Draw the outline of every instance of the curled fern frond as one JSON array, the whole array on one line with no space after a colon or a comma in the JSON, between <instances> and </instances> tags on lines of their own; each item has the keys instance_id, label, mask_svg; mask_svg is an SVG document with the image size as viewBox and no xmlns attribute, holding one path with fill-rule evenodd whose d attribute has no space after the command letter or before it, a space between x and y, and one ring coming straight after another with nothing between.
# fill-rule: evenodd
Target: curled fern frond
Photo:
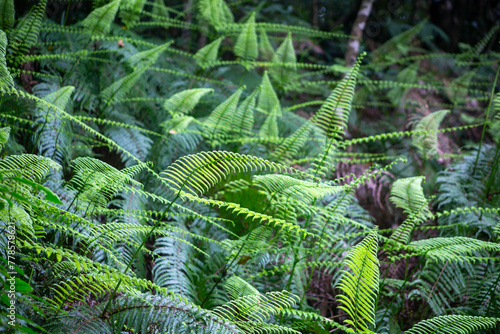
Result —
<instances>
[{"instance_id":1,"label":"curled fern frond","mask_svg":"<svg viewBox=\"0 0 500 334\"><path fill-rule=\"evenodd\" d=\"M277 171L277 172L294 170L292 168L260 158L253 156L244 155L231 152L221 151L209 151L183 157L179 159L170 166L160 175L172 186L175 191L181 191L195 196L199 196L221 181L226 178L231 174L262 170Z\"/></svg>"}]
</instances>

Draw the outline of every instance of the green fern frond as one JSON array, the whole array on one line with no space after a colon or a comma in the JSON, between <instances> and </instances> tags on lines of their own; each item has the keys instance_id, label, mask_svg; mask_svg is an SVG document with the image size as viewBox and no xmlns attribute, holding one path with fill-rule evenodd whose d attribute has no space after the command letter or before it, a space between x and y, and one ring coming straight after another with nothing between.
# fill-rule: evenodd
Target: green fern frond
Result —
<instances>
[{"instance_id":1,"label":"green fern frond","mask_svg":"<svg viewBox=\"0 0 500 334\"><path fill-rule=\"evenodd\" d=\"M84 28L85 33L91 36L98 35L105 35L109 33L112 24L114 20L119 7L120 7L120 0L115 0L107 4L92 11L81 23Z\"/></svg>"},{"instance_id":2,"label":"green fern frond","mask_svg":"<svg viewBox=\"0 0 500 334\"><path fill-rule=\"evenodd\" d=\"M257 110L263 113L268 115L272 115L282 117L282 112L279 100L273 87L266 71L263 76L261 84L261 89L257 106Z\"/></svg>"},{"instance_id":3,"label":"green fern frond","mask_svg":"<svg viewBox=\"0 0 500 334\"><path fill-rule=\"evenodd\" d=\"M416 251L417 254L421 254L433 261L440 262L452 261L465 262L473 262L483 260L483 258L479 256L474 257L475 254L482 251L500 252L500 244L464 237L439 237L415 241L409 244L409 249Z\"/></svg>"},{"instance_id":4,"label":"green fern frond","mask_svg":"<svg viewBox=\"0 0 500 334\"><path fill-rule=\"evenodd\" d=\"M208 22L217 30L219 30L228 24L234 22L234 17L224 0L199 0L199 11L201 16Z\"/></svg>"},{"instance_id":5,"label":"green fern frond","mask_svg":"<svg viewBox=\"0 0 500 334\"><path fill-rule=\"evenodd\" d=\"M30 48L36 44L39 36L43 18L44 17L47 0L40 0L32 9L17 25L11 32L9 39L10 41L9 46L11 51L15 54L22 54L27 52Z\"/></svg>"},{"instance_id":6,"label":"green fern frond","mask_svg":"<svg viewBox=\"0 0 500 334\"><path fill-rule=\"evenodd\" d=\"M437 317L419 322L409 330L404 333L407 334L465 334L474 333L482 329L486 329L495 328L500 318L492 318L461 315L447 315L445 316Z\"/></svg>"},{"instance_id":7,"label":"green fern frond","mask_svg":"<svg viewBox=\"0 0 500 334\"><path fill-rule=\"evenodd\" d=\"M390 200L393 203L398 207L402 209L409 215L414 215L418 214L418 218L422 220L434 217L433 216L428 207L421 183L424 179L423 175L416 177L404 178L396 180L393 184L391 189Z\"/></svg>"},{"instance_id":8,"label":"green fern frond","mask_svg":"<svg viewBox=\"0 0 500 334\"><path fill-rule=\"evenodd\" d=\"M221 43L226 37L222 36L217 39L206 45L198 50L194 56L199 66L206 67L217 60L219 48ZM209 1L211 0L206 0Z\"/></svg>"},{"instance_id":9,"label":"green fern frond","mask_svg":"<svg viewBox=\"0 0 500 334\"><path fill-rule=\"evenodd\" d=\"M254 123L254 112L256 101L257 96L261 90L257 87L238 107L235 113L232 117L231 129L235 133L241 135L239 136L249 135L252 131Z\"/></svg>"},{"instance_id":10,"label":"green fern frond","mask_svg":"<svg viewBox=\"0 0 500 334\"><path fill-rule=\"evenodd\" d=\"M315 200L338 193L343 188L339 186L331 186L326 184L322 184L296 179L286 175L274 174L268 175L259 175L254 177L253 180L256 184L262 185L267 192L271 197L277 194L283 194L287 196L303 202L309 205L313 203Z\"/></svg>"},{"instance_id":11,"label":"green fern frond","mask_svg":"<svg viewBox=\"0 0 500 334\"><path fill-rule=\"evenodd\" d=\"M353 247L346 257L344 261L349 270L341 270L342 276L337 286L343 293L337 297L342 305L338 307L342 309L350 316L344 323L351 325L353 332L367 333L371 332L368 327L374 325L375 307L375 301L377 297L379 286L379 262L377 258L378 243L377 236L377 229L374 229L361 243Z\"/></svg>"},{"instance_id":12,"label":"green fern frond","mask_svg":"<svg viewBox=\"0 0 500 334\"><path fill-rule=\"evenodd\" d=\"M21 177L37 183L41 182L49 172L53 169L57 170L62 169L60 165L54 161L48 158L30 154L25 154L21 155L11 155L0 161L0 169L2 172L4 177L9 175L14 176L20 175Z\"/></svg>"},{"instance_id":13,"label":"green fern frond","mask_svg":"<svg viewBox=\"0 0 500 334\"><path fill-rule=\"evenodd\" d=\"M108 105L112 103L125 97L136 83L148 69L150 65L146 65L137 69L136 69L131 73L115 82L101 92L101 96L106 103Z\"/></svg>"},{"instance_id":14,"label":"green fern frond","mask_svg":"<svg viewBox=\"0 0 500 334\"><path fill-rule=\"evenodd\" d=\"M7 88L7 91L14 88L14 84L13 79L7 66L6 59L6 53L8 41L5 33L0 30L0 92L4 92L4 89Z\"/></svg>"},{"instance_id":15,"label":"green fern frond","mask_svg":"<svg viewBox=\"0 0 500 334\"><path fill-rule=\"evenodd\" d=\"M208 93L213 93L213 89L203 88L193 89L185 90L181 92L175 94L165 101L164 108L168 111L173 114L178 113L182 113L187 114L191 113L202 97Z\"/></svg>"},{"instance_id":16,"label":"green fern frond","mask_svg":"<svg viewBox=\"0 0 500 334\"><path fill-rule=\"evenodd\" d=\"M259 130L259 135L261 138L265 138L268 140L276 140L278 137L279 132L278 131L277 117L273 114L269 114L266 118L261 126Z\"/></svg>"},{"instance_id":17,"label":"green fern frond","mask_svg":"<svg viewBox=\"0 0 500 334\"><path fill-rule=\"evenodd\" d=\"M259 43L259 48L261 56L264 60L272 61L274 54L274 49L270 42L266 32L263 28L260 32Z\"/></svg>"},{"instance_id":18,"label":"green fern frond","mask_svg":"<svg viewBox=\"0 0 500 334\"><path fill-rule=\"evenodd\" d=\"M230 127L232 123L242 91L245 90L245 87L241 87L234 93L228 98L214 109L206 120L203 125L205 129L205 131L209 133L207 137L211 139L216 141L216 136L225 134L230 131Z\"/></svg>"},{"instance_id":19,"label":"green fern frond","mask_svg":"<svg viewBox=\"0 0 500 334\"><path fill-rule=\"evenodd\" d=\"M241 297L252 295L260 295L259 291L247 282L241 278L237 276L232 276L228 278L224 284L224 287L231 299L235 300Z\"/></svg>"},{"instance_id":20,"label":"green fern frond","mask_svg":"<svg viewBox=\"0 0 500 334\"><path fill-rule=\"evenodd\" d=\"M128 27L132 26L138 21L144 6L147 0L121 0L120 7L120 11L119 16L123 23Z\"/></svg>"},{"instance_id":21,"label":"green fern frond","mask_svg":"<svg viewBox=\"0 0 500 334\"><path fill-rule=\"evenodd\" d=\"M250 294L231 301L225 305L216 308L211 312L216 316L231 322L240 322L244 324L245 321L250 321L259 324L266 323L272 316L280 313L282 309L287 309L292 307L298 301L298 297L288 292L285 291L281 292L269 292L265 294Z\"/></svg>"},{"instance_id":22,"label":"green fern frond","mask_svg":"<svg viewBox=\"0 0 500 334\"><path fill-rule=\"evenodd\" d=\"M127 58L126 57L126 62L133 68L137 68L143 66L154 65L158 58L162 53L166 51L173 42L171 41L153 48L151 48L145 51L137 53Z\"/></svg>"},{"instance_id":23,"label":"green fern frond","mask_svg":"<svg viewBox=\"0 0 500 334\"><path fill-rule=\"evenodd\" d=\"M244 24L240 34L238 37L234 46L234 52L236 56L241 58L245 60L255 60L258 56L258 49L257 36L255 28L255 13L252 13L246 23Z\"/></svg>"},{"instance_id":24,"label":"green fern frond","mask_svg":"<svg viewBox=\"0 0 500 334\"><path fill-rule=\"evenodd\" d=\"M11 128L9 127L2 127L4 128L0 128L0 152L3 150L9 139Z\"/></svg>"},{"instance_id":25,"label":"green fern frond","mask_svg":"<svg viewBox=\"0 0 500 334\"><path fill-rule=\"evenodd\" d=\"M222 151L213 151L211 152L201 152L197 154L185 156L179 159L166 169L160 176L170 183L175 191L181 191L196 196L200 195L207 191L212 187L226 178L231 174L262 170L277 171L287 171L292 170L292 168L257 157Z\"/></svg>"},{"instance_id":26,"label":"green fern frond","mask_svg":"<svg viewBox=\"0 0 500 334\"><path fill-rule=\"evenodd\" d=\"M153 1L155 2L151 3L152 7L152 14L159 17L164 18L169 18L169 8L165 6L164 0L155 0Z\"/></svg>"},{"instance_id":27,"label":"green fern frond","mask_svg":"<svg viewBox=\"0 0 500 334\"><path fill-rule=\"evenodd\" d=\"M15 9L13 0L0 0L0 29L4 31L6 31L13 27L15 22Z\"/></svg>"},{"instance_id":28,"label":"green fern frond","mask_svg":"<svg viewBox=\"0 0 500 334\"><path fill-rule=\"evenodd\" d=\"M441 110L432 113L422 118L416 125L415 130L418 134L414 134L412 137L412 146L416 147L420 155L426 159L431 158L438 154L438 132L439 126L442 121L446 115L451 112L448 110Z\"/></svg>"},{"instance_id":29,"label":"green fern frond","mask_svg":"<svg viewBox=\"0 0 500 334\"><path fill-rule=\"evenodd\" d=\"M283 87L286 83L291 82L295 79L296 75L296 58L295 51L293 45L292 36L290 32L287 37L279 47L273 55L272 62L275 66L271 67L270 71L270 75Z\"/></svg>"}]
</instances>

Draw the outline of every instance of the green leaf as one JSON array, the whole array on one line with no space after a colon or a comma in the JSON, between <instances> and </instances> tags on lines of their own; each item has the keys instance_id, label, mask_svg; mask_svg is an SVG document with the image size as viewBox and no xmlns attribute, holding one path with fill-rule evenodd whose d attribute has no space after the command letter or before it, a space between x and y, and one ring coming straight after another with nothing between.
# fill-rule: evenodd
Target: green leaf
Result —
<instances>
[{"instance_id":1,"label":"green leaf","mask_svg":"<svg viewBox=\"0 0 500 334\"><path fill-rule=\"evenodd\" d=\"M9 127L2 127L4 128L0 128L0 152L2 151L8 141L10 134L11 128Z\"/></svg>"},{"instance_id":2,"label":"green leaf","mask_svg":"<svg viewBox=\"0 0 500 334\"><path fill-rule=\"evenodd\" d=\"M115 82L105 89L101 93L103 99L108 105L112 103L121 99L126 96L135 84L142 76L151 65L145 65L135 70L131 73Z\"/></svg>"},{"instance_id":3,"label":"green leaf","mask_svg":"<svg viewBox=\"0 0 500 334\"><path fill-rule=\"evenodd\" d=\"M257 95L261 89L257 88L239 105L234 116L233 115L232 120L231 127L232 131L242 136L250 134L253 128L254 120L254 112L256 101Z\"/></svg>"},{"instance_id":4,"label":"green leaf","mask_svg":"<svg viewBox=\"0 0 500 334\"><path fill-rule=\"evenodd\" d=\"M245 87L241 87L227 99L214 109L211 113L207 119L204 124L206 131L211 131L211 136L213 139L214 135L228 133L230 129L240 96Z\"/></svg>"},{"instance_id":5,"label":"green leaf","mask_svg":"<svg viewBox=\"0 0 500 334\"><path fill-rule=\"evenodd\" d=\"M415 133L412 137L412 145L417 149L419 153L424 159L428 159L434 156L438 155L438 132L440 124L444 118L451 110L441 110L432 113L424 117L419 121L415 127Z\"/></svg>"},{"instance_id":6,"label":"green leaf","mask_svg":"<svg viewBox=\"0 0 500 334\"><path fill-rule=\"evenodd\" d=\"M279 100L275 91L268 76L267 70L265 71L262 79L261 85L261 89L257 106L257 110L267 115L282 116L282 112Z\"/></svg>"},{"instance_id":7,"label":"green leaf","mask_svg":"<svg viewBox=\"0 0 500 334\"><path fill-rule=\"evenodd\" d=\"M246 60L255 60L258 56L258 51L257 36L255 28L255 13L252 13L250 17L244 25L237 39L236 43L234 47L234 53L239 57Z\"/></svg>"},{"instance_id":8,"label":"green leaf","mask_svg":"<svg viewBox=\"0 0 500 334\"><path fill-rule=\"evenodd\" d=\"M474 316L460 315L444 315L446 316L435 317L431 319L421 321L415 325L409 330L404 333L406 334L463 334L476 333L480 330L495 328L500 318L490 318Z\"/></svg>"},{"instance_id":9,"label":"green leaf","mask_svg":"<svg viewBox=\"0 0 500 334\"><path fill-rule=\"evenodd\" d=\"M110 27L114 20L119 7L120 7L120 0L115 0L107 4L92 11L82 22L85 32L91 36L105 34L109 33Z\"/></svg>"},{"instance_id":10,"label":"green leaf","mask_svg":"<svg viewBox=\"0 0 500 334\"><path fill-rule=\"evenodd\" d=\"M267 35L266 31L263 28L260 32L259 43L259 48L261 55L262 58L269 61L273 59L274 53L274 49Z\"/></svg>"},{"instance_id":11,"label":"green leaf","mask_svg":"<svg viewBox=\"0 0 500 334\"><path fill-rule=\"evenodd\" d=\"M119 16L123 23L128 27L133 26L139 19L144 6L146 2L145 0L121 0L120 11Z\"/></svg>"},{"instance_id":12,"label":"green leaf","mask_svg":"<svg viewBox=\"0 0 500 334\"><path fill-rule=\"evenodd\" d=\"M14 1L12 0L0 0L0 29L5 31L13 27L15 22L15 14Z\"/></svg>"},{"instance_id":13,"label":"green leaf","mask_svg":"<svg viewBox=\"0 0 500 334\"><path fill-rule=\"evenodd\" d=\"M7 66L6 60L7 38L4 32L0 30L0 92L8 91L14 88L14 82L9 70Z\"/></svg>"},{"instance_id":14,"label":"green leaf","mask_svg":"<svg viewBox=\"0 0 500 334\"><path fill-rule=\"evenodd\" d=\"M290 32L287 37L280 46L277 50L273 56L272 61L273 65L270 70L271 75L282 87L286 84L294 80L295 80L297 74L296 63L297 63L296 58L295 51L293 45L292 36Z\"/></svg>"},{"instance_id":15,"label":"green leaf","mask_svg":"<svg viewBox=\"0 0 500 334\"><path fill-rule=\"evenodd\" d=\"M226 3L222 0L200 0L199 5L200 15L208 22L217 30L221 29L228 24L234 22L234 17Z\"/></svg>"},{"instance_id":16,"label":"green leaf","mask_svg":"<svg viewBox=\"0 0 500 334\"><path fill-rule=\"evenodd\" d=\"M171 41L152 48L135 54L127 58L126 57L126 62L133 68L137 68L143 66L153 65L157 60L160 55L167 50L169 46L174 42Z\"/></svg>"},{"instance_id":17,"label":"green leaf","mask_svg":"<svg viewBox=\"0 0 500 334\"><path fill-rule=\"evenodd\" d=\"M211 63L216 61L217 60L218 52L220 45L222 41L226 37L222 36L198 50L194 56L199 66L204 67L208 66Z\"/></svg>"},{"instance_id":18,"label":"green leaf","mask_svg":"<svg viewBox=\"0 0 500 334\"><path fill-rule=\"evenodd\" d=\"M37 42L45 13L46 4L47 0L40 0L33 8L17 25L9 39L10 39L10 48L14 54L20 54L28 52Z\"/></svg>"},{"instance_id":19,"label":"green leaf","mask_svg":"<svg viewBox=\"0 0 500 334\"><path fill-rule=\"evenodd\" d=\"M344 322L349 325L357 332L370 332L369 327L374 324L375 308L375 302L377 297L379 286L379 262L377 258L378 244L377 231L376 227L361 243L353 247L344 260L348 270L341 270L342 275L336 287L343 291L337 297L341 305L339 307L347 313L348 317Z\"/></svg>"},{"instance_id":20,"label":"green leaf","mask_svg":"<svg viewBox=\"0 0 500 334\"><path fill-rule=\"evenodd\" d=\"M213 89L205 88L200 88L194 89L185 90L181 92L175 94L165 101L163 107L172 114L179 113L189 114L195 107L198 103L201 98L208 93L213 93Z\"/></svg>"}]
</instances>

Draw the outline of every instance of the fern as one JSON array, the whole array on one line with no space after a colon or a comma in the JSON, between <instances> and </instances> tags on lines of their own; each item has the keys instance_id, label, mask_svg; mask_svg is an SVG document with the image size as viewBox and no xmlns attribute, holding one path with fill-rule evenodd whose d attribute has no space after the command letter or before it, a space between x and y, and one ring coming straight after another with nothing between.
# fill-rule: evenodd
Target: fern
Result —
<instances>
[{"instance_id":1,"label":"fern","mask_svg":"<svg viewBox=\"0 0 500 334\"><path fill-rule=\"evenodd\" d=\"M258 57L257 36L255 28L255 13L252 13L247 21L244 26L234 46L234 51L235 55L243 59L248 60L254 60Z\"/></svg>"},{"instance_id":2,"label":"fern","mask_svg":"<svg viewBox=\"0 0 500 334\"><path fill-rule=\"evenodd\" d=\"M342 270L342 276L337 286L344 293L337 296L342 305L340 308L347 312L350 318L344 321L351 326L354 332L369 332L369 326L374 324L375 302L379 284L379 263L376 255L378 246L377 243L377 231L373 230L362 242L354 247L349 253L344 261L350 271Z\"/></svg>"}]
</instances>

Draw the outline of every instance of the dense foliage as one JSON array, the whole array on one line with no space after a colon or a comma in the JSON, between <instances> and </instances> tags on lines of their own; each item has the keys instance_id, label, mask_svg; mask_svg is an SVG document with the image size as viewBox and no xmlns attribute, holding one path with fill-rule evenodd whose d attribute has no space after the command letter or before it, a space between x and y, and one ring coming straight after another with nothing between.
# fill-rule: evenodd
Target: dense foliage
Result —
<instances>
[{"instance_id":1,"label":"dense foliage","mask_svg":"<svg viewBox=\"0 0 500 334\"><path fill-rule=\"evenodd\" d=\"M268 1L191 0L169 6L162 0L39 1L28 5L12 0L0 0L0 226L0 279L4 286L0 302L0 330L21 333L416 333L500 333L500 176L500 94L498 90L498 24L470 44L470 35L451 53L441 49L448 34L426 18L410 26L394 21L382 35L362 44L360 55L352 67L339 58L349 46L350 34L341 28L320 30L332 16L315 13L313 25L292 11L306 2L288 6Z\"/></svg>"}]
</instances>

